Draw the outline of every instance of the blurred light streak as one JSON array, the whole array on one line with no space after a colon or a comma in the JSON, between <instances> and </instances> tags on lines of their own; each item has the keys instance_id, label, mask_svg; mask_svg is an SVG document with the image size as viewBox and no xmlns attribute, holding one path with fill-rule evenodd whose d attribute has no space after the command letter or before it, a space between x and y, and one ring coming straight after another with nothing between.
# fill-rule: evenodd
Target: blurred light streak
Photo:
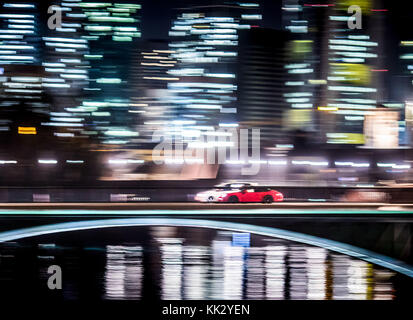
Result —
<instances>
[{"instance_id":1,"label":"blurred light streak","mask_svg":"<svg viewBox=\"0 0 413 320\"><path fill-rule=\"evenodd\" d=\"M57 160L47 159L39 159L38 162L40 164L57 164L58 162Z\"/></svg>"}]
</instances>

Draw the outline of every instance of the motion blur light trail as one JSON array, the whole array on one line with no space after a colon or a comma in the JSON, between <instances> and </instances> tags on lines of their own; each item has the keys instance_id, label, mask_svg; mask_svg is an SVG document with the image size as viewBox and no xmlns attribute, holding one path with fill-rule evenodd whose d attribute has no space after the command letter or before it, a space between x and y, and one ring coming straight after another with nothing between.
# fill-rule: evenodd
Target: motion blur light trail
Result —
<instances>
[{"instance_id":1,"label":"motion blur light trail","mask_svg":"<svg viewBox=\"0 0 413 320\"><path fill-rule=\"evenodd\" d=\"M413 277L413 267L395 259L353 246L335 241L324 239L317 237L275 228L257 226L246 224L218 221L189 219L147 218L132 218L128 219L120 219L98 220L70 222L28 228L0 233L0 242L13 241L26 238L58 233L85 230L99 229L116 227L161 226L189 227L208 228L240 232L246 232L264 236L273 237L302 243L323 248L360 259L383 267L411 277Z\"/></svg>"}]
</instances>

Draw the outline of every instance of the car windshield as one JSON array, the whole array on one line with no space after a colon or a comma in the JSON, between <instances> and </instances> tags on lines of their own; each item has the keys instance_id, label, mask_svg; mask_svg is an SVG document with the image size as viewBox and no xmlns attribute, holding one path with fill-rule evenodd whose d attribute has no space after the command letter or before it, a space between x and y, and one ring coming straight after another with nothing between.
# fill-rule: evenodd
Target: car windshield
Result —
<instances>
[{"instance_id":1,"label":"car windshield","mask_svg":"<svg viewBox=\"0 0 413 320\"><path fill-rule=\"evenodd\" d=\"M250 184L248 183L230 183L228 184L224 184L215 186L216 189L221 190L228 190L239 189L241 188L250 186Z\"/></svg>"},{"instance_id":2,"label":"car windshield","mask_svg":"<svg viewBox=\"0 0 413 320\"><path fill-rule=\"evenodd\" d=\"M235 189L239 189L237 188L236 188L229 186L225 186L217 188L214 190L219 191L230 191Z\"/></svg>"}]
</instances>

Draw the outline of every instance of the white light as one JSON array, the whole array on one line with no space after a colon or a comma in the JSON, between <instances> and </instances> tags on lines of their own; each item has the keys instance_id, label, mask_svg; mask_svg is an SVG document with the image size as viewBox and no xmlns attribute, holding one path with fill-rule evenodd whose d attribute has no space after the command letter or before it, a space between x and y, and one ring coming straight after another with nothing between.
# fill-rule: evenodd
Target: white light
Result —
<instances>
[{"instance_id":1,"label":"white light","mask_svg":"<svg viewBox=\"0 0 413 320\"><path fill-rule=\"evenodd\" d=\"M249 160L248 163L251 164L267 164L267 161L265 160Z\"/></svg>"},{"instance_id":2,"label":"white light","mask_svg":"<svg viewBox=\"0 0 413 320\"><path fill-rule=\"evenodd\" d=\"M72 133L54 133L55 136L60 137L74 137L74 134Z\"/></svg>"},{"instance_id":3,"label":"white light","mask_svg":"<svg viewBox=\"0 0 413 320\"><path fill-rule=\"evenodd\" d=\"M109 130L104 133L105 135L114 136L123 137L136 136L140 135L136 132L134 132L126 130Z\"/></svg>"},{"instance_id":4,"label":"white light","mask_svg":"<svg viewBox=\"0 0 413 320\"><path fill-rule=\"evenodd\" d=\"M292 164L297 165L302 165L319 166L328 166L329 164L328 162L324 161L316 161L298 160L294 160L293 159Z\"/></svg>"},{"instance_id":5,"label":"white light","mask_svg":"<svg viewBox=\"0 0 413 320\"><path fill-rule=\"evenodd\" d=\"M269 163L267 164L272 165L287 165L287 161L285 160L271 160L267 162Z\"/></svg>"},{"instance_id":6,"label":"white light","mask_svg":"<svg viewBox=\"0 0 413 320\"><path fill-rule=\"evenodd\" d=\"M60 123L56 123L50 122L48 123L42 123L40 124L44 126L48 126L65 127L81 127L84 125L80 123L66 123L64 122Z\"/></svg>"},{"instance_id":7,"label":"white light","mask_svg":"<svg viewBox=\"0 0 413 320\"><path fill-rule=\"evenodd\" d=\"M58 163L57 160L47 159L40 159L39 158L38 163L43 164L56 164Z\"/></svg>"},{"instance_id":8,"label":"white light","mask_svg":"<svg viewBox=\"0 0 413 320\"><path fill-rule=\"evenodd\" d=\"M227 164L240 165L245 164L245 161L241 160L227 160L226 163Z\"/></svg>"},{"instance_id":9,"label":"white light","mask_svg":"<svg viewBox=\"0 0 413 320\"><path fill-rule=\"evenodd\" d=\"M238 127L238 124L232 123L233 124L229 123L220 123L219 126L222 127Z\"/></svg>"},{"instance_id":10,"label":"white light","mask_svg":"<svg viewBox=\"0 0 413 320\"><path fill-rule=\"evenodd\" d=\"M354 92L375 92L378 90L374 88L360 87L342 86L330 86L329 85L328 90L335 91Z\"/></svg>"},{"instance_id":11,"label":"white light","mask_svg":"<svg viewBox=\"0 0 413 320\"><path fill-rule=\"evenodd\" d=\"M124 159L111 159L107 162L110 164L143 164L145 162L144 160Z\"/></svg>"},{"instance_id":12,"label":"white light","mask_svg":"<svg viewBox=\"0 0 413 320\"><path fill-rule=\"evenodd\" d=\"M221 105L207 104L190 104L186 106L187 108L196 109L221 109L222 107Z\"/></svg>"},{"instance_id":13,"label":"white light","mask_svg":"<svg viewBox=\"0 0 413 320\"><path fill-rule=\"evenodd\" d=\"M17 161L13 160L0 160L0 164L17 164Z\"/></svg>"},{"instance_id":14,"label":"white light","mask_svg":"<svg viewBox=\"0 0 413 320\"><path fill-rule=\"evenodd\" d=\"M9 3L2 5L6 8L35 8L35 5L33 4L10 4Z\"/></svg>"},{"instance_id":15,"label":"white light","mask_svg":"<svg viewBox=\"0 0 413 320\"><path fill-rule=\"evenodd\" d=\"M412 167L409 165L400 165L393 163L377 163L377 166L380 167L388 168L399 169L409 169Z\"/></svg>"},{"instance_id":16,"label":"white light","mask_svg":"<svg viewBox=\"0 0 413 320\"><path fill-rule=\"evenodd\" d=\"M314 70L310 68L305 68L307 69L292 69L288 71L288 73L295 74L305 74L312 73Z\"/></svg>"},{"instance_id":17,"label":"white light","mask_svg":"<svg viewBox=\"0 0 413 320\"><path fill-rule=\"evenodd\" d=\"M348 161L349 162L337 161L335 163L336 166L341 166L358 167L370 167L370 164L368 163L356 163Z\"/></svg>"},{"instance_id":18,"label":"white light","mask_svg":"<svg viewBox=\"0 0 413 320\"><path fill-rule=\"evenodd\" d=\"M359 46L378 46L378 43L375 42L365 41L347 40L343 39L331 39L330 38L329 43L342 45ZM348 17L345 17L347 22Z\"/></svg>"}]
</instances>

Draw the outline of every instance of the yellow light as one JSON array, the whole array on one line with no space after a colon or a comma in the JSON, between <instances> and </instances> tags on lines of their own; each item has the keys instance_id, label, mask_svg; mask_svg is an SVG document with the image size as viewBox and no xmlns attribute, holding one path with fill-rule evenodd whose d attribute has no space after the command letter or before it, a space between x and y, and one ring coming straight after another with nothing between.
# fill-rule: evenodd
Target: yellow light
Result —
<instances>
[{"instance_id":1,"label":"yellow light","mask_svg":"<svg viewBox=\"0 0 413 320\"><path fill-rule=\"evenodd\" d=\"M322 111L337 111L338 109L337 107L321 106L317 108L319 109L317 110Z\"/></svg>"},{"instance_id":2,"label":"yellow light","mask_svg":"<svg viewBox=\"0 0 413 320\"><path fill-rule=\"evenodd\" d=\"M297 54L306 54L312 52L312 48L313 42L312 40L295 40L290 43L291 48L290 52L291 52L296 55Z\"/></svg>"},{"instance_id":3,"label":"yellow light","mask_svg":"<svg viewBox=\"0 0 413 320\"><path fill-rule=\"evenodd\" d=\"M18 132L19 134L28 135L36 135L37 133L37 131L35 127L18 127Z\"/></svg>"},{"instance_id":4,"label":"yellow light","mask_svg":"<svg viewBox=\"0 0 413 320\"><path fill-rule=\"evenodd\" d=\"M371 72L368 66L363 64L338 63L331 63L332 69L332 74L342 79L336 80L336 81L353 83L366 85L370 84L371 80Z\"/></svg>"},{"instance_id":5,"label":"yellow light","mask_svg":"<svg viewBox=\"0 0 413 320\"><path fill-rule=\"evenodd\" d=\"M327 84L327 80L321 79L309 79L308 82L310 84L316 85L320 85Z\"/></svg>"},{"instance_id":6,"label":"yellow light","mask_svg":"<svg viewBox=\"0 0 413 320\"><path fill-rule=\"evenodd\" d=\"M328 143L333 144L359 144L361 145L365 143L365 139L364 134L350 133L330 133L332 134L327 134L328 139Z\"/></svg>"},{"instance_id":7,"label":"yellow light","mask_svg":"<svg viewBox=\"0 0 413 320\"><path fill-rule=\"evenodd\" d=\"M361 8L363 15L370 15L371 13L372 5L372 1L370 0L339 0L338 3L337 9L339 9L347 11L350 6L355 5L359 6Z\"/></svg>"}]
</instances>

